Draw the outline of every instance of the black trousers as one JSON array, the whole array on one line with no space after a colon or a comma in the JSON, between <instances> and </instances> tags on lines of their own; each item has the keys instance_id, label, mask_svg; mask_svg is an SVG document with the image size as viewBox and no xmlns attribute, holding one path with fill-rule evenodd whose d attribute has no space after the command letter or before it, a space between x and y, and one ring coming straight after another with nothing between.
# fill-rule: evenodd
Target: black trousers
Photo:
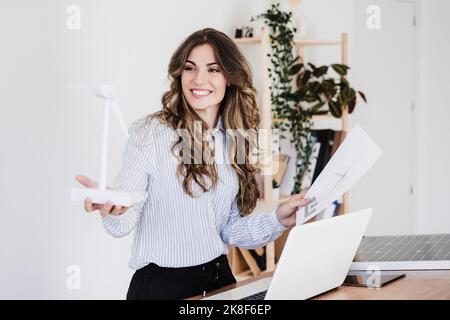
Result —
<instances>
[{"instance_id":1,"label":"black trousers","mask_svg":"<svg viewBox=\"0 0 450 320\"><path fill-rule=\"evenodd\" d=\"M168 300L179 299L183 299L216 289L237 282L230 269L226 255L222 255L217 258L207 263L191 267L171 268L161 267L152 263L136 271L133 276L127 294L127 300L140 300L149 299L153 300L164 299Z\"/></svg>"}]
</instances>

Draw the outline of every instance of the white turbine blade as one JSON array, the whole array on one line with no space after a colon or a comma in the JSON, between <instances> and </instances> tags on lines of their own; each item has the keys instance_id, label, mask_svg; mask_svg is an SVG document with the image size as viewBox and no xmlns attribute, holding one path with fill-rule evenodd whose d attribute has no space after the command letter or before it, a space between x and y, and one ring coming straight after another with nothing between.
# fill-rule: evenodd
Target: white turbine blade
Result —
<instances>
[{"instance_id":1,"label":"white turbine blade","mask_svg":"<svg viewBox=\"0 0 450 320\"><path fill-rule=\"evenodd\" d=\"M106 100L106 102L111 102L109 105L110 109L112 109L114 115L126 136L129 137L129 134L121 113L119 108L113 96L113 86L109 85L101 84L82 84L78 85L69 85L68 87L72 89L93 89L96 96Z\"/></svg>"},{"instance_id":2,"label":"white turbine blade","mask_svg":"<svg viewBox=\"0 0 450 320\"><path fill-rule=\"evenodd\" d=\"M103 98L104 99L113 100L113 88L111 85L99 84L81 84L77 85L69 85L68 88L73 89L92 89L97 97Z\"/></svg>"},{"instance_id":3,"label":"white turbine blade","mask_svg":"<svg viewBox=\"0 0 450 320\"><path fill-rule=\"evenodd\" d=\"M105 85L101 84L103 85L97 85L95 86L96 92L95 91L96 96L110 100L114 100L113 95L113 87L110 85Z\"/></svg>"},{"instance_id":4,"label":"white turbine blade","mask_svg":"<svg viewBox=\"0 0 450 320\"><path fill-rule=\"evenodd\" d=\"M119 108L117 102L116 103L113 99L112 103L112 107L114 115L119 123L127 138L128 136L129 138L129 134L126 126Z\"/></svg>"}]
</instances>

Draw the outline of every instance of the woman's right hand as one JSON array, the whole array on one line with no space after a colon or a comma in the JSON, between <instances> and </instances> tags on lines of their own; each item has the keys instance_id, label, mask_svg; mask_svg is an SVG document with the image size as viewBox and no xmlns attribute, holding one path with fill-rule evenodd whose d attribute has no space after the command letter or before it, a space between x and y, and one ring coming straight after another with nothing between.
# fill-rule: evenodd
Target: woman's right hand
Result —
<instances>
[{"instance_id":1,"label":"woman's right hand","mask_svg":"<svg viewBox=\"0 0 450 320\"><path fill-rule=\"evenodd\" d=\"M305 189L298 194L293 195L289 197L287 201L286 201L277 208L276 213L277 217L279 221L283 226L288 227L295 225L296 221L296 213L298 209L308 205L311 201L310 199L306 199L305 196L308 190L309 189Z\"/></svg>"},{"instance_id":2,"label":"woman's right hand","mask_svg":"<svg viewBox=\"0 0 450 320\"><path fill-rule=\"evenodd\" d=\"M109 201L104 204L93 203L90 198L86 198L84 202L84 207L86 212L91 212L96 210L100 210L99 211L102 217L106 217L109 214L116 215L120 215L126 212L129 207L119 206L114 205ZM87 177L82 175L76 175L76 179L79 183L88 188L98 188L98 184ZM107 188L110 189L112 188Z\"/></svg>"}]
</instances>

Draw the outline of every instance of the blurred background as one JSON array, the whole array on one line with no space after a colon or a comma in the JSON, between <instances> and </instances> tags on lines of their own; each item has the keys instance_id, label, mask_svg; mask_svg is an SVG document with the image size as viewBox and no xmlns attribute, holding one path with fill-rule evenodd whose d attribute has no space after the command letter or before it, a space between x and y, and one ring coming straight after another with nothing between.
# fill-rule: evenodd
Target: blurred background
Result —
<instances>
[{"instance_id":1,"label":"blurred background","mask_svg":"<svg viewBox=\"0 0 450 320\"><path fill-rule=\"evenodd\" d=\"M1 215L0 250L0 299L124 299L133 272L128 267L132 236L116 240L105 233L98 213L84 213L81 203L70 202L70 189L77 185L74 175L82 173L98 181L99 173L103 102L87 91L67 89L69 85L85 83L107 83L115 86L117 99L127 125L139 118L160 109L160 97L168 87L167 68L172 52L190 33L205 27L217 28L232 37L239 26L252 25L257 37L262 21L250 23L250 18L267 10L274 1L254 0L129 1L119 0L1 0L0 5L0 210ZM280 0L281 8L292 11L299 28L298 37L310 39L338 39L343 31L349 34L349 78L353 85L368 96L368 104L359 103L350 118L350 124L359 123L379 145L384 152L381 159L350 193L350 211L373 206L375 213L367 233L371 235L430 233L450 233L450 213L446 203L450 188L450 152L448 124L450 117L450 62L449 21L450 0L310 0L294 1ZM108 184L112 184L118 169L126 139L113 117L110 125ZM340 53L337 47L314 48L305 48L305 59L319 65L339 62ZM261 54L257 46L241 46L254 71L255 87L261 88ZM376 5L380 10L380 29L368 28L369 7ZM292 185L288 179L281 187L288 194Z\"/></svg>"}]
</instances>

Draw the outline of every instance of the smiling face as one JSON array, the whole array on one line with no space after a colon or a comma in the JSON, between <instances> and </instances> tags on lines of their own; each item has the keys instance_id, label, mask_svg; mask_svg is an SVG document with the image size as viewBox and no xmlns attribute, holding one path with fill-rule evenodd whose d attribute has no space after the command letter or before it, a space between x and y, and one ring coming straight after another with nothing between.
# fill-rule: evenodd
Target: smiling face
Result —
<instances>
[{"instance_id":1,"label":"smiling face","mask_svg":"<svg viewBox=\"0 0 450 320\"><path fill-rule=\"evenodd\" d=\"M225 94L227 83L225 76L216 61L213 48L208 44L204 44L193 48L189 54L183 69L181 76L182 89L184 96L189 104L197 113L208 112L213 111L209 109L218 110Z\"/></svg>"}]
</instances>

